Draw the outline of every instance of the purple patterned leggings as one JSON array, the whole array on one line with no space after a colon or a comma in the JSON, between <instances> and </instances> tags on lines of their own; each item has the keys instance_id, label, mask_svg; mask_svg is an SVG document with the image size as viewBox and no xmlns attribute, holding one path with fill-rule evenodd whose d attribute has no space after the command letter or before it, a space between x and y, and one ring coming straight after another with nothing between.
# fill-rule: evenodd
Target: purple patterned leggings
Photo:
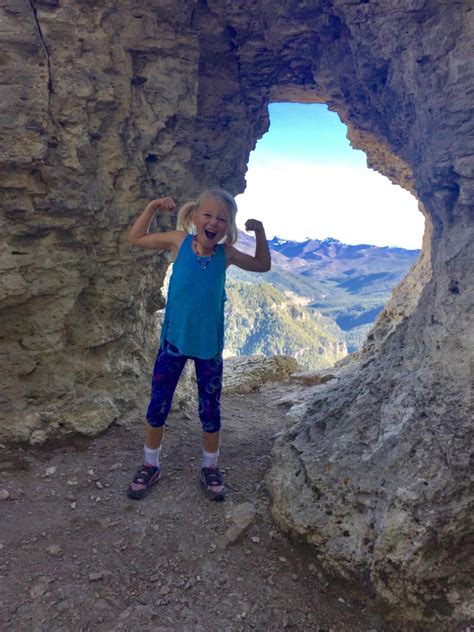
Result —
<instances>
[{"instance_id":1,"label":"purple patterned leggings","mask_svg":"<svg viewBox=\"0 0 474 632\"><path fill-rule=\"evenodd\" d=\"M163 426L170 410L174 393L180 376L188 359L194 359L199 401L199 415L204 432L212 433L219 431L221 426L220 413L220 398L222 387L223 364L221 356L207 360L181 355L176 347L165 341L158 352L153 371L151 397L147 413L147 422L153 427Z\"/></svg>"}]
</instances>

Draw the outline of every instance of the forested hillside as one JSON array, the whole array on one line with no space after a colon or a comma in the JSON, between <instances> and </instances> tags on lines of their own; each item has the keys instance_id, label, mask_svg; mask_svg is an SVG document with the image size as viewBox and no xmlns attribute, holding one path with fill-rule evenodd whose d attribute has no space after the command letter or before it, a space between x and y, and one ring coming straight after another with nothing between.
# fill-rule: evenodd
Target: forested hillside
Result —
<instances>
[{"instance_id":1,"label":"forested hillside","mask_svg":"<svg viewBox=\"0 0 474 632\"><path fill-rule=\"evenodd\" d=\"M260 354L264 355L283 354L295 357L304 367L316 369L330 366L346 355L347 351L341 330L335 323L308 306L296 295L289 292L282 292L268 283L262 282L254 283L242 281L228 280L227 287L225 353L229 355L249 355Z\"/></svg>"}]
</instances>

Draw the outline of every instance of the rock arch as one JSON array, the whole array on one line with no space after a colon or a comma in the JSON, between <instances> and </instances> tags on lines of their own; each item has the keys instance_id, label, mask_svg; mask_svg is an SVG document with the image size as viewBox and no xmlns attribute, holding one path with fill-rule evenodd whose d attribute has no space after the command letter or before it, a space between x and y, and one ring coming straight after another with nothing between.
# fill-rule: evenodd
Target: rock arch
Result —
<instances>
[{"instance_id":1,"label":"rock arch","mask_svg":"<svg viewBox=\"0 0 474 632\"><path fill-rule=\"evenodd\" d=\"M446 4L432 0L403 0L394 8L374 0L289 0L283 1L151 0L146 4L129 0L76 3L72 0L3 1L2 142L2 241L0 263L2 274L2 440L40 442L50 435L76 431L94 435L118 417L133 414L147 388L152 318L165 268L162 257L136 252L125 244L124 233L129 221L147 198L168 191L181 201L211 183L241 192L249 152L268 125L267 102L280 99L328 103L348 125L352 142L367 153L369 165L414 192L430 221L422 258L380 318L359 364L308 404L304 418L282 438L276 449L269 483L274 500L274 516L284 528L316 544L325 566L350 578L364 577L375 591L406 616L463 616L466 612L466 563L463 558L468 526L466 476L470 391L473 238L472 45L473 10L469 0Z\"/></svg>"}]
</instances>

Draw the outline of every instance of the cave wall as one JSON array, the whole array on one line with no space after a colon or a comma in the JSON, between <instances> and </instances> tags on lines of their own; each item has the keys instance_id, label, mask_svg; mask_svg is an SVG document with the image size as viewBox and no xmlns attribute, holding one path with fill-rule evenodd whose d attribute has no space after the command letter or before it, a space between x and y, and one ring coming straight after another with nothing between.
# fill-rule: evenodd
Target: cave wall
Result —
<instances>
[{"instance_id":1,"label":"cave wall","mask_svg":"<svg viewBox=\"0 0 474 632\"><path fill-rule=\"evenodd\" d=\"M469 6L406 2L396 10L373 3L333 2L333 9L343 22L354 71L343 80L345 104L336 97L328 101L349 125L351 142L367 151L368 163L415 193L420 201L420 210L428 215L428 228L419 262L396 291L372 331L356 367L350 367L337 383L328 383L306 407L305 415L276 442L268 481L275 519L288 532L314 544L316 554L330 572L356 582L383 599L398 617L458 620L472 618L472 560L465 553L472 544L471 522L472 498L467 475L472 444L473 290L472 286L473 244L473 111L471 92L474 78L472 56L473 13Z\"/></svg>"},{"instance_id":2,"label":"cave wall","mask_svg":"<svg viewBox=\"0 0 474 632\"><path fill-rule=\"evenodd\" d=\"M2 147L0 286L2 338L0 439L38 443L49 437L74 431L94 435L117 419L136 416L147 395L149 366L156 342L152 313L161 304L160 287L167 266L162 255L137 251L125 242L127 225L149 198L169 193L181 203L209 185L223 186L235 193L242 191L248 154L268 126L267 103L272 100L326 102L348 126L351 143L367 152L368 164L415 193L429 219L422 257L379 319L358 365L308 403L305 417L278 441L269 478L276 520L284 529L315 544L325 567L350 579L363 578L380 597L407 617L463 616L467 610L466 561L461 554L467 538L468 496L465 480L472 383L473 143L473 10L469 0L451 3L434 0L401 0L395 4L368 0L205 1L177 0L75 2L71 0L1 0L3 61L0 140Z\"/></svg>"},{"instance_id":3,"label":"cave wall","mask_svg":"<svg viewBox=\"0 0 474 632\"><path fill-rule=\"evenodd\" d=\"M205 186L217 183L234 191L243 190L247 155L267 125L268 117L263 102L251 108L240 93L238 66L221 19L205 51L196 2L153 2L144 7L142 2L12 2L2 2L3 95L0 143L6 150L2 156L2 229L1 278L2 338L0 439L39 442L51 435L73 431L94 435L118 418L136 414L149 392L148 368L157 343L152 314L163 302L159 291L166 269L164 257L136 250L126 242L126 231L132 219L150 198L170 194L181 203L193 197ZM212 20L205 21L213 31Z\"/></svg>"}]
</instances>

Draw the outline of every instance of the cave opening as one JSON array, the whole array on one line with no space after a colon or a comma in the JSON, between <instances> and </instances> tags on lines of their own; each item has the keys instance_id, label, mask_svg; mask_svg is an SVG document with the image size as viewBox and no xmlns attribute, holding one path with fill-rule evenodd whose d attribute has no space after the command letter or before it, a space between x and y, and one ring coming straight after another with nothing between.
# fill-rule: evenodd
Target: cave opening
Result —
<instances>
[{"instance_id":1,"label":"cave opening","mask_svg":"<svg viewBox=\"0 0 474 632\"><path fill-rule=\"evenodd\" d=\"M365 153L352 147L347 137L347 127L323 103L274 102L269 105L270 129L258 142L249 158L246 191L237 197L239 207L238 224L242 232L246 220L252 216L264 221L274 260L272 273L254 276L231 268L229 275L228 335L226 348L229 355L276 354L281 353L295 356L305 368L325 368L345 354L359 350L391 294L418 259L425 222L415 197L380 173L368 168ZM241 241L251 249L250 240L241 232Z\"/></svg>"}]
</instances>

